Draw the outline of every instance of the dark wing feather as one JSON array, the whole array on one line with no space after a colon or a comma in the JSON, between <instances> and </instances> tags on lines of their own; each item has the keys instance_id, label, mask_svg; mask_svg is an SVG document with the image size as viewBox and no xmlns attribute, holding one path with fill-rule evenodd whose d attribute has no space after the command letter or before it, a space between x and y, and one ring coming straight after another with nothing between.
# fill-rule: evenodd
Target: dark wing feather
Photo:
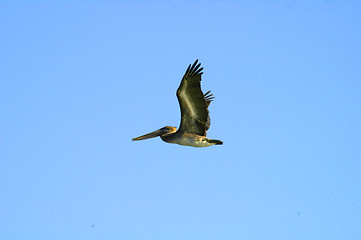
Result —
<instances>
[{"instance_id":1,"label":"dark wing feather","mask_svg":"<svg viewBox=\"0 0 361 240\"><path fill-rule=\"evenodd\" d=\"M213 99L214 99L213 94L210 94L211 91L208 91L208 92L204 94L204 98L206 102L207 107L208 107Z\"/></svg>"},{"instance_id":2,"label":"dark wing feather","mask_svg":"<svg viewBox=\"0 0 361 240\"><path fill-rule=\"evenodd\" d=\"M178 131L188 133L196 134L206 136L206 132L210 126L210 121L208 107L213 98L213 94L210 94L210 90L205 94L202 93L200 84L202 72L203 68L199 68L201 64L196 60L193 65L189 65L187 69L179 87L177 91L177 97L180 105L181 111L181 121L180 126Z\"/></svg>"}]
</instances>

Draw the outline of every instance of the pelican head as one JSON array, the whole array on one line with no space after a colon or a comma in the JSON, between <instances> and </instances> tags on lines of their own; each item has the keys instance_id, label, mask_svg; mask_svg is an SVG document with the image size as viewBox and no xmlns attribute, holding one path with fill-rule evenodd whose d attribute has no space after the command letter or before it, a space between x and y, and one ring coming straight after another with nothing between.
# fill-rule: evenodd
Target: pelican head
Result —
<instances>
[{"instance_id":1,"label":"pelican head","mask_svg":"<svg viewBox=\"0 0 361 240\"><path fill-rule=\"evenodd\" d=\"M162 136L173 133L177 131L177 128L175 127L170 126L166 126L162 128L147 134L134 138L131 140L134 141L143 140L153 138L155 137Z\"/></svg>"}]
</instances>

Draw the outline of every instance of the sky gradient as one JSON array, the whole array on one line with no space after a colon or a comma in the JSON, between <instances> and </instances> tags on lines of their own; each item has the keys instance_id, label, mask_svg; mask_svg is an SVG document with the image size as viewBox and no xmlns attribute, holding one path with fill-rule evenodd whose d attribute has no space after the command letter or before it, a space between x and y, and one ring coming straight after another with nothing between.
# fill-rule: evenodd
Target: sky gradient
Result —
<instances>
[{"instance_id":1,"label":"sky gradient","mask_svg":"<svg viewBox=\"0 0 361 240\"><path fill-rule=\"evenodd\" d=\"M72 3L60 1L1 1L0 6L0 234L0 239L174 239L267 239L271 240L288 239L361 239L361 1L156 1L152 3L141 1L76 1ZM164 143L159 138L132 143L132 138L168 125L179 127L180 113L175 92L188 65L197 59L204 68L202 87L204 93L211 89L216 99L210 104L211 125L207 137L223 140L224 145L205 148L194 148Z\"/></svg>"}]
</instances>

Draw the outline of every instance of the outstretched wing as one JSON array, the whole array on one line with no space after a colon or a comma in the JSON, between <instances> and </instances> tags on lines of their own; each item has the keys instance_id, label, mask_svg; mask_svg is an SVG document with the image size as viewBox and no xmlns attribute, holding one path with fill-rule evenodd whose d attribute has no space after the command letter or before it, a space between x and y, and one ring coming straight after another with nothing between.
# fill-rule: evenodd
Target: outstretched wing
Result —
<instances>
[{"instance_id":1,"label":"outstretched wing","mask_svg":"<svg viewBox=\"0 0 361 240\"><path fill-rule=\"evenodd\" d=\"M197 64L199 60L196 60L193 65L189 65L188 69L187 69L179 87L177 91L177 97L180 105L181 111L181 122L178 131L186 133L198 134L199 135L206 136L206 132L210 126L210 119L209 114L208 107L213 98L213 94L210 94L210 90L205 94L202 93L200 82L203 68L200 68L201 63Z\"/></svg>"}]
</instances>

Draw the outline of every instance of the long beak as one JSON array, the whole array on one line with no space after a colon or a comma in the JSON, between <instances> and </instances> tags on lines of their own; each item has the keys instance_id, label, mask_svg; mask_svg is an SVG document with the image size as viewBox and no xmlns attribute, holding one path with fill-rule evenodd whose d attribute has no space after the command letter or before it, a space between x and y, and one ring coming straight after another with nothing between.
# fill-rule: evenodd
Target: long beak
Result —
<instances>
[{"instance_id":1,"label":"long beak","mask_svg":"<svg viewBox=\"0 0 361 240\"><path fill-rule=\"evenodd\" d=\"M164 130L163 132L162 129L158 129L160 130L157 130L153 132L137 137L132 139L132 141L135 141L148 139L160 136L164 134Z\"/></svg>"}]
</instances>

